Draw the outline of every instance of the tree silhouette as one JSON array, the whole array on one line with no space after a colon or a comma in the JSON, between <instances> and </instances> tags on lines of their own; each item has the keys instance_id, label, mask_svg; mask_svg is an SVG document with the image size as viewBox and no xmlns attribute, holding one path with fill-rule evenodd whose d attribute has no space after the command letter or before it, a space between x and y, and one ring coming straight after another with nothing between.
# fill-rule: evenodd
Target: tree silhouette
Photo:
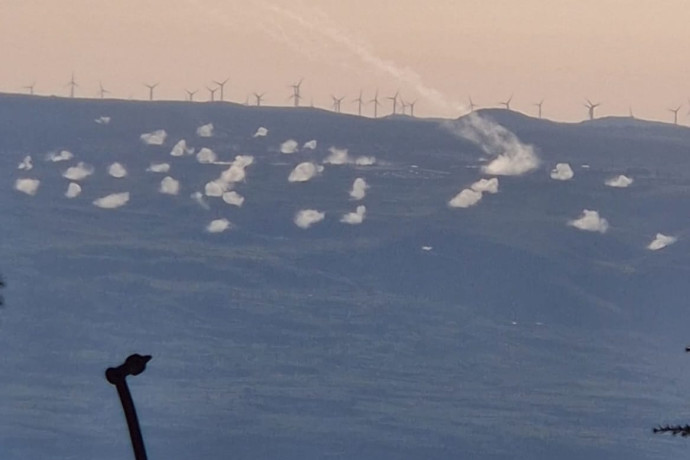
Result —
<instances>
[{"instance_id":1,"label":"tree silhouette","mask_svg":"<svg viewBox=\"0 0 690 460\"><path fill-rule=\"evenodd\" d=\"M674 436L679 435L683 437L687 437L690 436L690 424L684 425L660 425L657 427L653 428L653 433L670 433ZM685 353L690 352L690 346L685 346Z\"/></svg>"}]
</instances>

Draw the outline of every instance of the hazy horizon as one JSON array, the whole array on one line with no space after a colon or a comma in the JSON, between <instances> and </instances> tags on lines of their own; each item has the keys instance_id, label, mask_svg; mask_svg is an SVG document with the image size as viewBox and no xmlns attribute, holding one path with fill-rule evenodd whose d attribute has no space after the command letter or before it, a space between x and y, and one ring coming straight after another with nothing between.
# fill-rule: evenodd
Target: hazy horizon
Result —
<instances>
[{"instance_id":1,"label":"hazy horizon","mask_svg":"<svg viewBox=\"0 0 690 460\"><path fill-rule=\"evenodd\" d=\"M229 77L224 99L242 103L252 92L265 92L265 105L289 105L290 84L304 77L302 105L330 108L332 95L345 96L342 111L356 114L359 89L369 101L377 88L382 99L398 90L406 101L418 100L414 112L419 116L457 117L466 111L469 96L480 108L495 107L513 95L511 108L534 116L537 112L535 104L544 98L543 113L546 118L569 121L586 119L585 98L601 103L596 116L627 116L632 108L635 117L670 122L674 119L669 109L683 104L678 116L679 124L689 124L684 78L690 70L682 52L690 46L690 38L680 33L690 6L679 0L659 4L640 0L566 1L555 3L542 0L484 2L439 0L430 7L418 1L346 1L255 2L185 1L172 5L157 0L141 4L128 0L94 6L85 0L70 0L56 4L33 1L7 1L0 22L0 41L9 52L0 71L0 91L22 93L34 81L37 95L68 95L70 74L75 73L78 97L98 97L99 80L114 98L148 99L147 83L159 82L156 99L184 100L184 89L198 90L197 101L209 98L205 86ZM392 104L385 98L378 114L389 114ZM371 104L364 109L367 115L373 111Z\"/></svg>"}]
</instances>

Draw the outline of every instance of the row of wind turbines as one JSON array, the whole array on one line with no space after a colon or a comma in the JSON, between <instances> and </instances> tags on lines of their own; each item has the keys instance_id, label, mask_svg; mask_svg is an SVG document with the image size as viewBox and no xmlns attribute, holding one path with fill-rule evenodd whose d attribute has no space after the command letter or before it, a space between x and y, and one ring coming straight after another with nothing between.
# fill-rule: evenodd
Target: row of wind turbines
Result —
<instances>
[{"instance_id":1,"label":"row of wind turbines","mask_svg":"<svg viewBox=\"0 0 690 460\"><path fill-rule=\"evenodd\" d=\"M349 101L357 104L357 116L363 116L363 107L369 104L373 104L373 117L378 119L379 109L382 105L381 99L391 101L391 115L401 114L413 117L417 100L409 101L404 100L398 90L391 96L386 96L379 98L379 92L377 88L372 99L367 100L363 99L363 91L360 90L358 97ZM229 80L229 76L223 80L211 80L210 85L204 85L209 95L207 102L225 101L224 89ZM287 99L293 102L294 107L302 107L302 84L305 79L301 78L298 82L288 85L292 92ZM253 92L245 97L244 106L254 105L258 107L263 104L266 93ZM602 105L601 102L594 103L586 97L584 106L587 110L589 120L595 120L595 110ZM332 103L330 107L335 113L342 113L342 103L347 97L331 95ZM65 86L69 88L69 98L75 98L75 89L81 86L76 82L74 73L72 73L70 80ZM148 89L148 100L153 102L155 89L161 84L157 82L153 84L147 83L142 84ZM190 90L185 88L185 101L194 102L199 89ZM673 124L678 125L678 114L683 105L666 109L673 114ZM99 88L97 95L102 99L111 93L99 80ZM541 119L543 115L544 98L538 102L533 104L537 109L536 115ZM497 106L501 106L508 111L512 111L511 105L513 94L508 99L499 102ZM480 107L469 96L467 105L469 112L473 112ZM35 82L22 88L34 96ZM629 111L629 118L635 118L631 107ZM312 97L310 107L314 107L314 102ZM250 105L250 99L253 99L254 103ZM400 103L401 112L397 111Z\"/></svg>"}]
</instances>

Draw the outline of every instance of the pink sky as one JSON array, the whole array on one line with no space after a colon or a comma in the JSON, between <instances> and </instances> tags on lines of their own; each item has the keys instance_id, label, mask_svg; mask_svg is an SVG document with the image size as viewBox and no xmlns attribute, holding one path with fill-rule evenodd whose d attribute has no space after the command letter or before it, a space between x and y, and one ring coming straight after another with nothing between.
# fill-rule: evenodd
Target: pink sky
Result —
<instances>
[{"instance_id":1,"label":"pink sky","mask_svg":"<svg viewBox=\"0 0 690 460\"><path fill-rule=\"evenodd\" d=\"M99 79L114 97L144 99L149 93L142 83L160 81L156 99L183 99L184 88L201 89L199 97L207 98L204 86L229 77L225 98L242 103L251 92L266 92L265 105L288 105L289 84L304 76L305 105L330 106L332 94L346 97L342 111L357 111L353 100L361 89L369 100L377 87L383 97L399 90L406 100L417 100L416 115L455 116L462 114L469 95L479 106L495 106L513 94L512 108L531 114L537 113L533 104L544 98L544 116L564 121L585 119L584 97L602 103L597 115L627 115L630 107L639 118L671 121L670 108L684 103L678 119L688 125L688 92L690 36L687 32L690 4L687 0L323 0L256 1L224 0L121 0L105 2L86 0L4 0L0 7L0 44L4 57L0 72L0 91L23 92L23 87L35 81L37 94L68 94L65 85L73 70L80 85L77 96L96 97ZM380 113L390 113L390 101L385 101Z\"/></svg>"}]
</instances>

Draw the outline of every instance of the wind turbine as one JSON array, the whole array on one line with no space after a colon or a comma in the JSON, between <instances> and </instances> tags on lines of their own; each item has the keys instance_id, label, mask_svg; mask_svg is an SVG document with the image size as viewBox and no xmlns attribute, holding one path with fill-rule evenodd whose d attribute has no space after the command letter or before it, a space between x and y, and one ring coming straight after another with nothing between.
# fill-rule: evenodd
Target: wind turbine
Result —
<instances>
[{"instance_id":1,"label":"wind turbine","mask_svg":"<svg viewBox=\"0 0 690 460\"><path fill-rule=\"evenodd\" d=\"M209 91L210 95L210 100L212 103L215 99L215 92L219 89L217 88L211 88L207 86L206 85L206 89Z\"/></svg>"},{"instance_id":2,"label":"wind turbine","mask_svg":"<svg viewBox=\"0 0 690 460\"><path fill-rule=\"evenodd\" d=\"M510 106L511 100L512 102L513 95L511 95L507 100L499 103L499 104L504 106L506 110L510 111L511 110Z\"/></svg>"},{"instance_id":3,"label":"wind turbine","mask_svg":"<svg viewBox=\"0 0 690 460\"><path fill-rule=\"evenodd\" d=\"M629 108L629 118L634 119L635 119L635 118L632 107L630 105Z\"/></svg>"},{"instance_id":4,"label":"wind turbine","mask_svg":"<svg viewBox=\"0 0 690 460\"><path fill-rule=\"evenodd\" d=\"M682 106L683 105L680 105L675 108L669 108L668 110L674 114L674 125L677 125L678 123L678 112Z\"/></svg>"},{"instance_id":5,"label":"wind turbine","mask_svg":"<svg viewBox=\"0 0 690 460\"><path fill-rule=\"evenodd\" d=\"M144 86L146 86L149 90L149 101L152 101L153 99L154 90L159 84L160 83L150 84L146 84L145 82Z\"/></svg>"},{"instance_id":6,"label":"wind turbine","mask_svg":"<svg viewBox=\"0 0 690 460\"><path fill-rule=\"evenodd\" d=\"M99 81L99 96L102 100L104 98L105 94L109 94L111 92L104 88L101 81Z\"/></svg>"},{"instance_id":7,"label":"wind turbine","mask_svg":"<svg viewBox=\"0 0 690 460\"><path fill-rule=\"evenodd\" d=\"M601 103L593 103L588 99L586 99L587 103L585 106L588 110L589 120L593 120L594 118L594 112L597 107L601 105Z\"/></svg>"},{"instance_id":8,"label":"wind turbine","mask_svg":"<svg viewBox=\"0 0 690 460\"><path fill-rule=\"evenodd\" d=\"M294 99L294 107L299 107L299 102L302 98L301 93L301 85L303 81L303 78L299 78L301 79L295 84L289 86L293 89L293 94L288 98L290 99Z\"/></svg>"},{"instance_id":9,"label":"wind turbine","mask_svg":"<svg viewBox=\"0 0 690 460\"><path fill-rule=\"evenodd\" d=\"M542 107L544 100L543 98L539 103L535 103L534 105L538 108L538 118L541 119L542 117Z\"/></svg>"},{"instance_id":10,"label":"wind turbine","mask_svg":"<svg viewBox=\"0 0 690 460\"><path fill-rule=\"evenodd\" d=\"M414 117L414 111L415 105L417 101L418 100L415 100L407 104L410 108L410 115L413 119Z\"/></svg>"},{"instance_id":11,"label":"wind turbine","mask_svg":"<svg viewBox=\"0 0 690 460\"><path fill-rule=\"evenodd\" d=\"M76 82L74 77L74 73L73 71L70 81L65 85L70 87L70 98L74 98L75 91L75 87L79 86Z\"/></svg>"},{"instance_id":12,"label":"wind turbine","mask_svg":"<svg viewBox=\"0 0 690 460\"><path fill-rule=\"evenodd\" d=\"M261 106L265 93L253 93L255 97L256 101L256 105L257 107Z\"/></svg>"},{"instance_id":13,"label":"wind turbine","mask_svg":"<svg viewBox=\"0 0 690 460\"><path fill-rule=\"evenodd\" d=\"M29 90L29 95L34 95L34 92L35 82L32 82L32 84L24 86L23 88Z\"/></svg>"},{"instance_id":14,"label":"wind turbine","mask_svg":"<svg viewBox=\"0 0 690 460\"><path fill-rule=\"evenodd\" d=\"M341 113L341 103L345 96L338 98L332 95L333 105L334 111L337 113Z\"/></svg>"},{"instance_id":15,"label":"wind turbine","mask_svg":"<svg viewBox=\"0 0 690 460\"><path fill-rule=\"evenodd\" d=\"M406 109L409 105L409 104L405 102L402 98L400 98L400 102L402 107L402 114L405 115L406 113Z\"/></svg>"},{"instance_id":16,"label":"wind turbine","mask_svg":"<svg viewBox=\"0 0 690 460\"><path fill-rule=\"evenodd\" d=\"M380 107L380 103L378 99L378 89L377 89L374 96L369 102L372 102L374 105L374 118L377 118L377 110L379 105Z\"/></svg>"},{"instance_id":17,"label":"wind turbine","mask_svg":"<svg viewBox=\"0 0 690 460\"><path fill-rule=\"evenodd\" d=\"M188 101L193 102L194 98L194 95L199 91L197 90L192 91L185 89L186 94L187 92L188 97Z\"/></svg>"},{"instance_id":18,"label":"wind turbine","mask_svg":"<svg viewBox=\"0 0 690 460\"><path fill-rule=\"evenodd\" d=\"M212 82L219 86L220 92L220 101L224 101L224 85L228 82L229 78L229 77L224 80L219 82L219 81L212 80L214 81Z\"/></svg>"},{"instance_id":19,"label":"wind turbine","mask_svg":"<svg viewBox=\"0 0 690 460\"><path fill-rule=\"evenodd\" d=\"M397 112L397 102L399 94L399 90L392 96L386 97L386 99L391 100L393 103L393 110L392 114L396 114Z\"/></svg>"},{"instance_id":20,"label":"wind turbine","mask_svg":"<svg viewBox=\"0 0 690 460\"><path fill-rule=\"evenodd\" d=\"M473 101L471 97L471 95L468 99L470 109L470 113L474 112L474 111L477 106Z\"/></svg>"},{"instance_id":21,"label":"wind turbine","mask_svg":"<svg viewBox=\"0 0 690 460\"><path fill-rule=\"evenodd\" d=\"M361 116L362 114L362 106L364 102L362 99L362 90L360 90L358 98L355 99L351 102L357 102L358 104L358 116Z\"/></svg>"}]
</instances>

